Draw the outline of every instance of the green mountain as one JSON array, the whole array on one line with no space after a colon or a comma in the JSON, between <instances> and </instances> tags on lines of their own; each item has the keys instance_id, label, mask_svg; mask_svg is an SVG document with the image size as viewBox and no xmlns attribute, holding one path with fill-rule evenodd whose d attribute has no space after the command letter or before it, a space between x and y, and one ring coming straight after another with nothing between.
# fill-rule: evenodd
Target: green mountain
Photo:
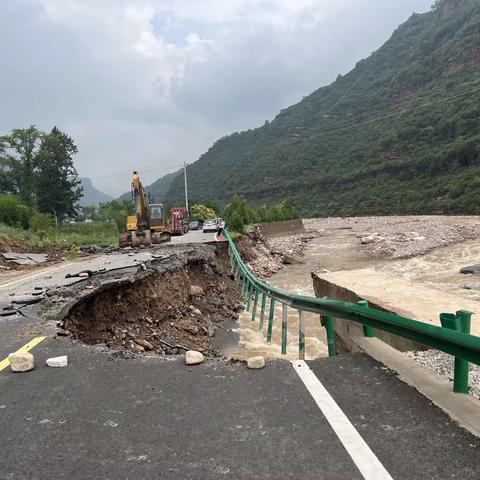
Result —
<instances>
[{"instance_id":1,"label":"green mountain","mask_svg":"<svg viewBox=\"0 0 480 480\"><path fill-rule=\"evenodd\" d=\"M214 198L225 203L235 192L258 204L292 198L305 215L338 215L400 213L480 212L480 2L476 0L438 0L427 14L415 14L397 29L386 43L368 58L359 62L352 71L306 97L299 103L281 111L274 119L259 128L229 135L219 140L189 168L189 188L191 199ZM168 188L167 195L170 201L180 201L183 194L182 177L176 175Z\"/></svg>"},{"instance_id":2,"label":"green mountain","mask_svg":"<svg viewBox=\"0 0 480 480\"><path fill-rule=\"evenodd\" d=\"M79 202L80 205L86 207L84 206L98 205L99 203L111 201L112 197L102 192L93 186L91 179L84 177L79 178L79 179L83 188L83 195Z\"/></svg>"}]
</instances>

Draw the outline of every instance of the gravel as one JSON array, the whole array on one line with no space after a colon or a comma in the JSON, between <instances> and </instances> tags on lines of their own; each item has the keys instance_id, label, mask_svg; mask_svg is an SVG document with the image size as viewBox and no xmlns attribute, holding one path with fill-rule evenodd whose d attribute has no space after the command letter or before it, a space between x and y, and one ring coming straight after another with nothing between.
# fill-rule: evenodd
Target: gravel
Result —
<instances>
[{"instance_id":1,"label":"gravel","mask_svg":"<svg viewBox=\"0 0 480 480\"><path fill-rule=\"evenodd\" d=\"M373 256L391 259L397 259L408 258L426 254L437 248L455 244L480 237L480 230L472 224L461 223L461 219L457 220L452 217L436 216L390 216L388 217L360 217L312 219L304 219L304 225L308 229L320 232L329 230L342 229L351 230L352 234L357 236L363 249Z\"/></svg>"},{"instance_id":2,"label":"gravel","mask_svg":"<svg viewBox=\"0 0 480 480\"><path fill-rule=\"evenodd\" d=\"M445 353L434 350L427 350L425 351L413 351L405 352L407 356L411 357L419 363L440 375L442 377L453 382L453 371L454 357ZM470 363L470 374L469 379L470 393L480 399L480 367Z\"/></svg>"}]
</instances>

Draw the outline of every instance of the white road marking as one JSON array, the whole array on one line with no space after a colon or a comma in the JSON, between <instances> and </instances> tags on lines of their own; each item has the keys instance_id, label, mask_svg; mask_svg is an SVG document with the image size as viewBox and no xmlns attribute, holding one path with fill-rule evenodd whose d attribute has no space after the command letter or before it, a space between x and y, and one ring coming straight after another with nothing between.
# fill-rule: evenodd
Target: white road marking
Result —
<instances>
[{"instance_id":1,"label":"white road marking","mask_svg":"<svg viewBox=\"0 0 480 480\"><path fill-rule=\"evenodd\" d=\"M293 367L331 426L361 473L365 480L393 480L381 463L325 388L309 367L305 361L300 360L292 362Z\"/></svg>"},{"instance_id":2,"label":"white road marking","mask_svg":"<svg viewBox=\"0 0 480 480\"><path fill-rule=\"evenodd\" d=\"M51 272L59 270L67 267L73 265L73 263L67 263L67 264L57 267L45 270L43 270L39 273L28 276L26 276L11 282L3 284L0 284L0 289L3 288L32 279L40 276L47 275Z\"/></svg>"}]
</instances>

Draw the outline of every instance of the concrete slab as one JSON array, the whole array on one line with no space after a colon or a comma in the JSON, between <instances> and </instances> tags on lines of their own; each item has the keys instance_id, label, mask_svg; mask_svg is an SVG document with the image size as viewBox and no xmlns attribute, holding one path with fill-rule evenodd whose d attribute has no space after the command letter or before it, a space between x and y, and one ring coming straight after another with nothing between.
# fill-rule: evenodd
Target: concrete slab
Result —
<instances>
[{"instance_id":1,"label":"concrete slab","mask_svg":"<svg viewBox=\"0 0 480 480\"><path fill-rule=\"evenodd\" d=\"M480 314L480 303L446 292L423 286L407 280L368 268L363 269L340 271L322 274L312 274L315 292L317 296L326 296L330 298L354 303L360 300L367 300L372 307L427 323L440 326L439 314L444 312L453 313L459 310L467 310L472 312L476 315ZM335 319L334 326L339 352L359 351L353 339L362 335L362 326L351 322ZM376 336L395 348L402 351L420 349L425 348L410 340L391 334L380 331L375 331ZM480 336L480 323L473 318L471 330L472 335Z\"/></svg>"}]
</instances>

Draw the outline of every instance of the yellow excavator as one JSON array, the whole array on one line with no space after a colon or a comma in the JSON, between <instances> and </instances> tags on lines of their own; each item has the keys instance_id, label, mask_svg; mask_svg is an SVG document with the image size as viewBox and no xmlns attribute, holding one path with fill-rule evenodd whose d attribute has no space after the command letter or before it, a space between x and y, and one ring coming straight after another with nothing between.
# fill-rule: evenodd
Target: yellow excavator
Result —
<instances>
[{"instance_id":1,"label":"yellow excavator","mask_svg":"<svg viewBox=\"0 0 480 480\"><path fill-rule=\"evenodd\" d=\"M127 217L126 232L120 235L119 244L121 247L134 246L157 244L170 241L171 235L166 225L164 214L164 208L162 204L147 203L147 195L140 180L138 172L134 170L131 188L132 198L135 203L135 208L136 214Z\"/></svg>"}]
</instances>

